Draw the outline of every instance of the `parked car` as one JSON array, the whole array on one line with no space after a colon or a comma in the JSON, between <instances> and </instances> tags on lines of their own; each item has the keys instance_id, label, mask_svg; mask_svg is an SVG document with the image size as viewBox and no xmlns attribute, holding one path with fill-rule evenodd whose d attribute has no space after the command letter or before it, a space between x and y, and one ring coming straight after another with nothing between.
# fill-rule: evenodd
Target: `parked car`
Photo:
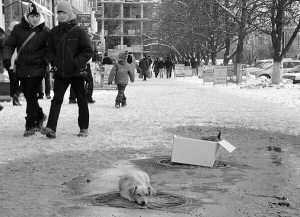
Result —
<instances>
[{"instance_id":1,"label":"parked car","mask_svg":"<svg viewBox=\"0 0 300 217\"><path fill-rule=\"evenodd\" d=\"M269 66L273 64L273 59L266 59L262 60L258 60L254 66L245 68L242 69L242 76L244 76L250 73L251 72L260 70L268 68Z\"/></svg>"},{"instance_id":2,"label":"parked car","mask_svg":"<svg viewBox=\"0 0 300 217\"><path fill-rule=\"evenodd\" d=\"M300 65L299 65L297 66L296 66L290 70L285 74L282 77L282 78L287 79L289 79L293 81L293 84L298 83L300 83Z\"/></svg>"},{"instance_id":3,"label":"parked car","mask_svg":"<svg viewBox=\"0 0 300 217\"><path fill-rule=\"evenodd\" d=\"M260 77L264 76L268 78L271 78L273 73L273 62L270 64L268 63L263 65L266 65L264 66L265 68L250 72L251 75L255 75L256 77ZM296 66L300 65L300 60L284 59L282 61L283 74L287 73L290 70Z\"/></svg>"}]
</instances>

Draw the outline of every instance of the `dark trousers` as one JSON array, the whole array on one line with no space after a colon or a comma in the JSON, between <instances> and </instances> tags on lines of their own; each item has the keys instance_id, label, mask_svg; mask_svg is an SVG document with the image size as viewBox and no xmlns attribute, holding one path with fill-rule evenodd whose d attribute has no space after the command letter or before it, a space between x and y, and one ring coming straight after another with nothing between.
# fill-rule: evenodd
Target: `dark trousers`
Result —
<instances>
[{"instance_id":1,"label":"dark trousers","mask_svg":"<svg viewBox=\"0 0 300 217\"><path fill-rule=\"evenodd\" d=\"M127 98L126 98L125 94L125 90L127 85L125 84L117 84L118 92L118 93L115 101L117 105L118 104L122 103L122 104L126 103Z\"/></svg>"},{"instance_id":2,"label":"dark trousers","mask_svg":"<svg viewBox=\"0 0 300 217\"><path fill-rule=\"evenodd\" d=\"M166 70L167 78L171 78L172 68L166 68Z\"/></svg>"},{"instance_id":3,"label":"dark trousers","mask_svg":"<svg viewBox=\"0 0 300 217\"><path fill-rule=\"evenodd\" d=\"M25 119L26 119L26 125L25 125L27 130L31 128L36 127L36 122L42 119L43 117L43 112L41 107L39 106L38 101L38 96L37 96L43 77L30 77L28 78L21 78L21 84L23 88L23 92L27 102L26 112L27 116Z\"/></svg>"},{"instance_id":4,"label":"dark trousers","mask_svg":"<svg viewBox=\"0 0 300 217\"><path fill-rule=\"evenodd\" d=\"M86 93L87 95L87 99L92 99L93 89L93 77L91 71L92 70L87 70L88 73L86 77L84 77L85 79L85 87L87 87ZM75 92L72 87L72 85L70 89L70 94L69 99L71 100L75 100L77 97Z\"/></svg>"},{"instance_id":5,"label":"dark trousers","mask_svg":"<svg viewBox=\"0 0 300 217\"><path fill-rule=\"evenodd\" d=\"M88 129L89 125L89 112L84 83L85 82L83 77L74 77L66 79L63 78L59 76L54 75L54 86L53 90L54 92L54 96L52 100L51 99L51 104L50 111L48 119L47 127L51 128L52 130L56 132L57 124L61 108L65 93L70 83L77 97L77 103L79 110L78 120L78 124L80 129Z\"/></svg>"},{"instance_id":6,"label":"dark trousers","mask_svg":"<svg viewBox=\"0 0 300 217\"><path fill-rule=\"evenodd\" d=\"M22 92L22 88L20 84L19 80L13 72L13 70L9 70L8 72L10 81L10 96L13 97L15 93L17 95L18 95Z\"/></svg>"},{"instance_id":7,"label":"dark trousers","mask_svg":"<svg viewBox=\"0 0 300 217\"><path fill-rule=\"evenodd\" d=\"M51 86L50 83L50 73L48 72L47 71L44 78L45 82L45 93L46 95L50 95ZM41 82L40 88L38 94L40 96L44 96L43 90L43 86Z\"/></svg>"}]
</instances>

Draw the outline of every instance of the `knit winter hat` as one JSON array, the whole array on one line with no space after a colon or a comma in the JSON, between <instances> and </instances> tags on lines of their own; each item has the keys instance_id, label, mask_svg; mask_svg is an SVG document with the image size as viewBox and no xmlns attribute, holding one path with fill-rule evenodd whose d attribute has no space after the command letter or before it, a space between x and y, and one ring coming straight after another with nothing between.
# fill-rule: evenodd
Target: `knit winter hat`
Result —
<instances>
[{"instance_id":1,"label":"knit winter hat","mask_svg":"<svg viewBox=\"0 0 300 217\"><path fill-rule=\"evenodd\" d=\"M128 54L126 53L120 53L119 56L119 60L127 60L128 56Z\"/></svg>"},{"instance_id":2,"label":"knit winter hat","mask_svg":"<svg viewBox=\"0 0 300 217\"><path fill-rule=\"evenodd\" d=\"M28 16L33 14L34 15L38 14L39 16L41 12L39 7L35 4L32 2L30 2L27 7L26 13L26 17L28 17Z\"/></svg>"},{"instance_id":3,"label":"knit winter hat","mask_svg":"<svg viewBox=\"0 0 300 217\"><path fill-rule=\"evenodd\" d=\"M72 8L71 4L67 1L60 1L57 5L57 12L62 11L66 13L71 17L71 16L73 12L72 13Z\"/></svg>"}]
</instances>

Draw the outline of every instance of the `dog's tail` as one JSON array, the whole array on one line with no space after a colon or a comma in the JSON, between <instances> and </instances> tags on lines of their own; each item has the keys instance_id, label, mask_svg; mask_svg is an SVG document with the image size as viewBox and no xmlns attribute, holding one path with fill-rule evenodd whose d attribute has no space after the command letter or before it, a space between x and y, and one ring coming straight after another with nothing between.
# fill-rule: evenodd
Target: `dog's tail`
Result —
<instances>
[{"instance_id":1,"label":"dog's tail","mask_svg":"<svg viewBox=\"0 0 300 217\"><path fill-rule=\"evenodd\" d=\"M218 133L217 137L221 142L221 130L217 130L219 131L219 135Z\"/></svg>"}]
</instances>

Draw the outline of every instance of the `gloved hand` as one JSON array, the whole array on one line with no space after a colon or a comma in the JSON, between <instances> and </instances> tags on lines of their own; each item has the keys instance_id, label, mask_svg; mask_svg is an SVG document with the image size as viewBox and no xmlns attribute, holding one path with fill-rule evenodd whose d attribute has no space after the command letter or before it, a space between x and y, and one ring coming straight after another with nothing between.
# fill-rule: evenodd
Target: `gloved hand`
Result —
<instances>
[{"instance_id":1,"label":"gloved hand","mask_svg":"<svg viewBox=\"0 0 300 217\"><path fill-rule=\"evenodd\" d=\"M2 61L3 63L4 68L8 71L10 69L11 65L11 60L10 59L6 59Z\"/></svg>"},{"instance_id":2,"label":"gloved hand","mask_svg":"<svg viewBox=\"0 0 300 217\"><path fill-rule=\"evenodd\" d=\"M113 82L108 82L108 85L111 85L112 83Z\"/></svg>"}]
</instances>

